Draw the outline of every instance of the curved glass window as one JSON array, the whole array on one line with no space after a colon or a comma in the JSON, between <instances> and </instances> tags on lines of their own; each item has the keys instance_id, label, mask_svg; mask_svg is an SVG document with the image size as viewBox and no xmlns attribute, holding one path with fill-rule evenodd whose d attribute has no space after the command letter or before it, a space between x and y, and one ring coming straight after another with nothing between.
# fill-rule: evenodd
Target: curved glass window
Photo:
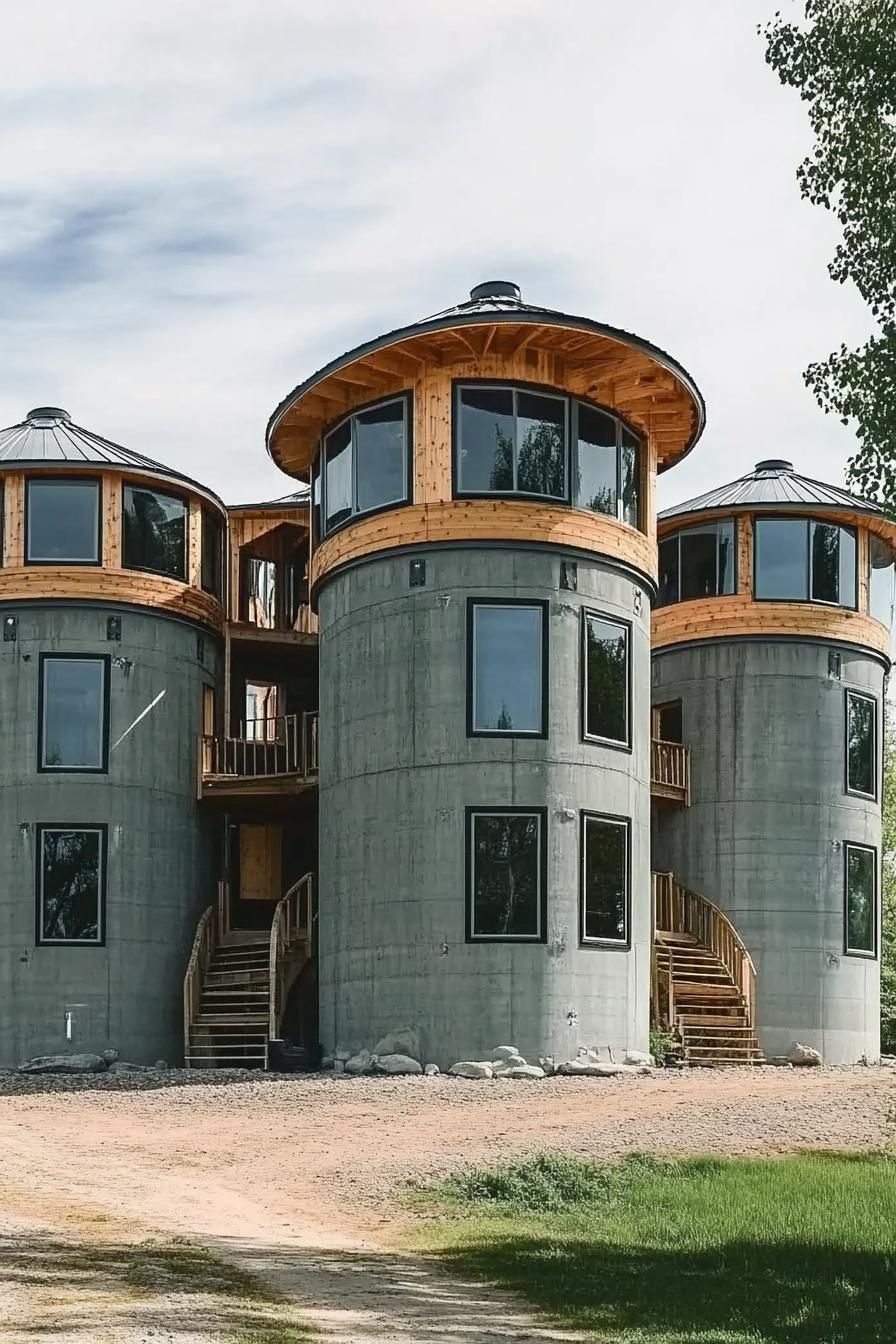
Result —
<instances>
[{"instance_id":1,"label":"curved glass window","mask_svg":"<svg viewBox=\"0 0 896 1344\"><path fill-rule=\"evenodd\" d=\"M683 529L661 540L659 547L659 606L710 596L732 594L735 590L735 545L736 531L733 519L724 519Z\"/></svg>"},{"instance_id":2,"label":"curved glass window","mask_svg":"<svg viewBox=\"0 0 896 1344\"><path fill-rule=\"evenodd\" d=\"M313 505L321 536L325 535L356 516L394 505L407 503L409 499L410 393L401 395L353 413L328 432L323 442L322 467L315 465L313 485Z\"/></svg>"},{"instance_id":3,"label":"curved glass window","mask_svg":"<svg viewBox=\"0 0 896 1344\"><path fill-rule=\"evenodd\" d=\"M455 492L456 496L523 495L558 501L619 519L634 527L640 527L640 440L614 415L590 403L556 393L503 384L457 384L455 399Z\"/></svg>"},{"instance_id":4,"label":"curved glass window","mask_svg":"<svg viewBox=\"0 0 896 1344\"><path fill-rule=\"evenodd\" d=\"M894 585L894 562L893 555L888 545L879 537L871 534L869 550L869 593L870 615L891 630L893 622Z\"/></svg>"},{"instance_id":5,"label":"curved glass window","mask_svg":"<svg viewBox=\"0 0 896 1344\"><path fill-rule=\"evenodd\" d=\"M754 533L754 597L761 600L808 601L838 605L855 609L857 602L856 529L809 518L775 518L757 518Z\"/></svg>"},{"instance_id":6,"label":"curved glass window","mask_svg":"<svg viewBox=\"0 0 896 1344\"><path fill-rule=\"evenodd\" d=\"M145 570L186 581L187 504L183 499L138 486L125 485L123 491L123 563L125 567Z\"/></svg>"}]
</instances>

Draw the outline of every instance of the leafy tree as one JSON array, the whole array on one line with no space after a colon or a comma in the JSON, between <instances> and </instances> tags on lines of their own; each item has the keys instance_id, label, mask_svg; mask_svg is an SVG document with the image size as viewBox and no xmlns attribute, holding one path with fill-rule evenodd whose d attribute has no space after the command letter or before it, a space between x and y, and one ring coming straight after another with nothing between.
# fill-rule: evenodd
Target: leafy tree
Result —
<instances>
[{"instance_id":1,"label":"leafy tree","mask_svg":"<svg viewBox=\"0 0 896 1344\"><path fill-rule=\"evenodd\" d=\"M888 709L885 721L884 748L884 779L882 813L882 931L881 954L881 1040L883 1052L896 1054L896 742L894 738L894 714Z\"/></svg>"},{"instance_id":2,"label":"leafy tree","mask_svg":"<svg viewBox=\"0 0 896 1344\"><path fill-rule=\"evenodd\" d=\"M822 408L855 425L860 450L850 463L850 478L859 489L888 503L896 498L896 0L805 0L803 22L786 22L779 13L763 30L767 60L783 84L797 89L806 105L815 139L814 149L797 171L802 197L836 214L843 236L828 269L837 283L853 282L870 308L877 330L863 347L851 351L845 346L807 368L804 377Z\"/></svg>"}]
</instances>

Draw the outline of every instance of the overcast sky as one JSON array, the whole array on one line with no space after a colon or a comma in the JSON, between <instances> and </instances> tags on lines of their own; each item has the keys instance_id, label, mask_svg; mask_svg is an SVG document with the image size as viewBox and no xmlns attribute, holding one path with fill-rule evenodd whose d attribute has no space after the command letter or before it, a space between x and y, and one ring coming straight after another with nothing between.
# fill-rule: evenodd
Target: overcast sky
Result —
<instances>
[{"instance_id":1,"label":"overcast sky","mask_svg":"<svg viewBox=\"0 0 896 1344\"><path fill-rule=\"evenodd\" d=\"M838 237L833 220L799 199L794 170L811 143L803 107L766 66L756 29L780 0L339 0L207 0L153 0L150 5L30 0L3 6L0 111L0 424L16 423L33 404L62 404L80 424L203 480L230 501L273 497L294 487L266 458L263 430L276 402L322 363L360 341L458 302L483 278L515 279L529 300L631 329L669 351L692 373L708 401L708 429L690 459L661 480L663 506L744 473L762 456L788 456L805 473L838 482L854 445L851 433L819 411L800 374L810 360L865 337L870 323L857 296L832 284L825 269Z\"/></svg>"}]
</instances>

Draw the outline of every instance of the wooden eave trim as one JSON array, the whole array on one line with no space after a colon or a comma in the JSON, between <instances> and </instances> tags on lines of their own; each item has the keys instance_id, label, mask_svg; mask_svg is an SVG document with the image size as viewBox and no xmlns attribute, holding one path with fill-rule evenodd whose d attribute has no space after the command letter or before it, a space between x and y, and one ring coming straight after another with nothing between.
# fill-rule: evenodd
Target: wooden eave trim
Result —
<instances>
[{"instance_id":1,"label":"wooden eave trim","mask_svg":"<svg viewBox=\"0 0 896 1344\"><path fill-rule=\"evenodd\" d=\"M652 614L652 647L654 651L686 643L747 637L773 639L778 636L848 643L867 648L890 659L890 631L870 616L854 610L815 603L756 601L748 594L741 592L732 595L696 599L658 608Z\"/></svg>"}]
</instances>

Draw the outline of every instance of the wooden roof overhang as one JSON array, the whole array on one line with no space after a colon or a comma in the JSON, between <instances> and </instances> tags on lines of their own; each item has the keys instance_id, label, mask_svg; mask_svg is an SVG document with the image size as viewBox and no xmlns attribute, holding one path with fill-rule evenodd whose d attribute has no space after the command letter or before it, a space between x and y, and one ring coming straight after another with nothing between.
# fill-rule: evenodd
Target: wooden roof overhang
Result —
<instances>
[{"instance_id":1,"label":"wooden roof overhang","mask_svg":"<svg viewBox=\"0 0 896 1344\"><path fill-rule=\"evenodd\" d=\"M534 381L549 381L555 386L612 407L648 437L656 450L658 471L666 470L687 455L703 431L705 416L704 400L689 374L673 358L635 335L583 318L542 310L516 310L447 315L384 335L337 358L294 389L274 411L267 428L266 441L269 454L284 472L307 481L323 430L355 407L413 386L429 369L488 361L489 377L500 360L531 361ZM543 377L546 366L552 369L551 379Z\"/></svg>"}]
</instances>

